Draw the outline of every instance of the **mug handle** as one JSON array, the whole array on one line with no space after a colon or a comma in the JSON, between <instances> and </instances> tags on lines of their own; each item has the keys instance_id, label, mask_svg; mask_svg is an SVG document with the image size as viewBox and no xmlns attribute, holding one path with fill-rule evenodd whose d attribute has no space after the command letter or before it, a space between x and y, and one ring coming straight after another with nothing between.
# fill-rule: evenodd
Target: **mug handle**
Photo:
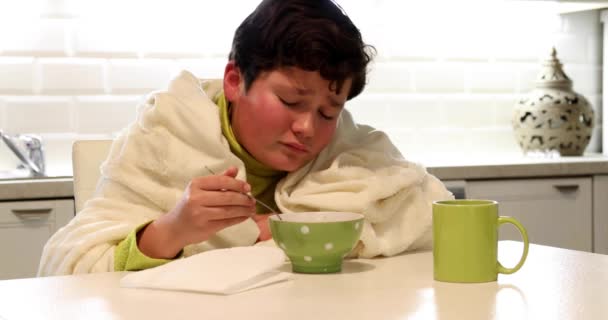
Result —
<instances>
[{"instance_id":1,"label":"mug handle","mask_svg":"<svg viewBox=\"0 0 608 320\"><path fill-rule=\"evenodd\" d=\"M529 244L527 232L521 223L516 219L512 217L504 216L498 216L498 226L507 223L513 224L519 231L522 237L524 244L524 248L523 253L519 261L515 267L511 268L506 268L498 261L498 272L504 274L511 274L517 271L521 268L525 261L527 257Z\"/></svg>"}]
</instances>

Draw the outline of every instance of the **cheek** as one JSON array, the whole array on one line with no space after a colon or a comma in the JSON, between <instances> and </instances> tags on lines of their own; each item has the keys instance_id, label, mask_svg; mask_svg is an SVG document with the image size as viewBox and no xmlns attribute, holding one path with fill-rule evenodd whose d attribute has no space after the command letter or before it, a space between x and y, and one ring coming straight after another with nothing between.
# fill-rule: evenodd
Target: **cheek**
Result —
<instances>
[{"instance_id":1,"label":"cheek","mask_svg":"<svg viewBox=\"0 0 608 320\"><path fill-rule=\"evenodd\" d=\"M325 147L331 140L335 132L336 128L336 123L328 124L324 123L326 124L323 124L319 125L315 141L315 148L319 151Z\"/></svg>"},{"instance_id":2,"label":"cheek","mask_svg":"<svg viewBox=\"0 0 608 320\"><path fill-rule=\"evenodd\" d=\"M246 111L246 120L248 124L249 134L258 136L261 135L275 135L277 131L285 130L289 125L289 118L288 114L284 112L284 106L271 97L265 96L256 96L247 100Z\"/></svg>"},{"instance_id":3,"label":"cheek","mask_svg":"<svg viewBox=\"0 0 608 320\"><path fill-rule=\"evenodd\" d=\"M284 106L279 102L276 101L276 99L269 98L259 99L260 108L259 106L259 113L254 116L259 120L260 124L264 125L264 129L267 130L274 131L271 129L283 130L289 126L289 114L285 110Z\"/></svg>"}]
</instances>

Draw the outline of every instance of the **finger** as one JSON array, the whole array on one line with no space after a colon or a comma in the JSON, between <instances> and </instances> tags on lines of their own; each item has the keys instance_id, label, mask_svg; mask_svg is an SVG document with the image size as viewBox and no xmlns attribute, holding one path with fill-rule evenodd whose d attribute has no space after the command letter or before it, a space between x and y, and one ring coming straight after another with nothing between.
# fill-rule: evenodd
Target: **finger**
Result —
<instances>
[{"instance_id":1,"label":"finger","mask_svg":"<svg viewBox=\"0 0 608 320\"><path fill-rule=\"evenodd\" d=\"M195 200L201 206L207 207L230 206L236 206L255 207L255 200L245 194L239 192L229 191L208 191L201 194L199 198Z\"/></svg>"},{"instance_id":2,"label":"finger","mask_svg":"<svg viewBox=\"0 0 608 320\"><path fill-rule=\"evenodd\" d=\"M215 176L209 176L201 177L193 179L192 183L195 188L205 190L212 191L216 191L225 190L246 193L250 191L251 189L250 185L246 182L241 180L236 179L233 177L221 175Z\"/></svg>"},{"instance_id":3,"label":"finger","mask_svg":"<svg viewBox=\"0 0 608 320\"><path fill-rule=\"evenodd\" d=\"M231 166L222 173L222 175L231 177L235 178L238 173L238 168L233 166Z\"/></svg>"},{"instance_id":4,"label":"finger","mask_svg":"<svg viewBox=\"0 0 608 320\"><path fill-rule=\"evenodd\" d=\"M219 207L205 208L204 212L206 220L210 221L214 221L230 219L241 217L249 218L255 214L255 207L247 208L249 207L229 206L225 206L223 207Z\"/></svg>"},{"instance_id":5,"label":"finger","mask_svg":"<svg viewBox=\"0 0 608 320\"><path fill-rule=\"evenodd\" d=\"M256 215L252 216L252 219L257 222L264 220L267 220L269 218L270 214L254 214Z\"/></svg>"}]
</instances>

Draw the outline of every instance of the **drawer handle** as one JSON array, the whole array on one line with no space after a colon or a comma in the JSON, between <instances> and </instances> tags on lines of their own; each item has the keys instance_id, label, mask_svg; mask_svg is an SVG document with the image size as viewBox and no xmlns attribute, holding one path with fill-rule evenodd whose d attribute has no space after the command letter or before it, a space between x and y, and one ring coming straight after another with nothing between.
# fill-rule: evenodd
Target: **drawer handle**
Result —
<instances>
[{"instance_id":1,"label":"drawer handle","mask_svg":"<svg viewBox=\"0 0 608 320\"><path fill-rule=\"evenodd\" d=\"M39 215L50 214L52 210L52 208L37 208L33 209L12 209L12 212L17 215Z\"/></svg>"},{"instance_id":2,"label":"drawer handle","mask_svg":"<svg viewBox=\"0 0 608 320\"><path fill-rule=\"evenodd\" d=\"M566 184L562 185L554 185L554 186L558 191L566 193L574 192L578 190L579 186L580 185L574 184Z\"/></svg>"}]
</instances>

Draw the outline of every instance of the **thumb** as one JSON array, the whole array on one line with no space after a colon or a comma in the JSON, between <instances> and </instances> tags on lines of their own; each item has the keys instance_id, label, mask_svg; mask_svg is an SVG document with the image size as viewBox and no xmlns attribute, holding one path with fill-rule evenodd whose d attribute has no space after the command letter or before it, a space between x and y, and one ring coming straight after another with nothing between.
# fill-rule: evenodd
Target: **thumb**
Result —
<instances>
[{"instance_id":1,"label":"thumb","mask_svg":"<svg viewBox=\"0 0 608 320\"><path fill-rule=\"evenodd\" d=\"M233 166L231 166L222 173L222 175L227 176L234 178L237 176L238 172L238 168Z\"/></svg>"}]
</instances>

